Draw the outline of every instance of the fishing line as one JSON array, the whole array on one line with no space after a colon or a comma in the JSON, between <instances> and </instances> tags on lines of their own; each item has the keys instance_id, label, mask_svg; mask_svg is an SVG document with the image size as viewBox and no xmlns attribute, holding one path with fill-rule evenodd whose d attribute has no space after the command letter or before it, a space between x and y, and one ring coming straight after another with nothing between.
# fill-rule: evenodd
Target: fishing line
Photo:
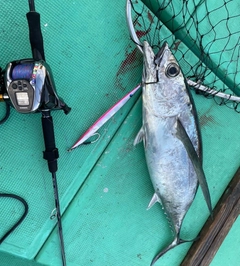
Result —
<instances>
[{"instance_id":1,"label":"fishing line","mask_svg":"<svg viewBox=\"0 0 240 266\"><path fill-rule=\"evenodd\" d=\"M23 64L15 66L12 71L12 78L13 80L24 79L29 79L27 80L31 79L33 72L33 68L34 64L33 63L29 63L27 64Z\"/></svg>"}]
</instances>

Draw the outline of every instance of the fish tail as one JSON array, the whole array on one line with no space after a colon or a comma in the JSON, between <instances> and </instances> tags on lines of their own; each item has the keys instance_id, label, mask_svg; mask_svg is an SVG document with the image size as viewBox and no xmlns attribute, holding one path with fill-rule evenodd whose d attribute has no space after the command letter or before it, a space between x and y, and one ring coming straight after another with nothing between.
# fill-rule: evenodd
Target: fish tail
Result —
<instances>
[{"instance_id":1,"label":"fish tail","mask_svg":"<svg viewBox=\"0 0 240 266\"><path fill-rule=\"evenodd\" d=\"M185 240L181 239L178 237L176 237L170 244L156 255L153 259L150 265L151 266L153 266L160 257L161 257L170 250L179 245L183 243L192 242L198 239L198 237L193 239L194 240Z\"/></svg>"}]
</instances>

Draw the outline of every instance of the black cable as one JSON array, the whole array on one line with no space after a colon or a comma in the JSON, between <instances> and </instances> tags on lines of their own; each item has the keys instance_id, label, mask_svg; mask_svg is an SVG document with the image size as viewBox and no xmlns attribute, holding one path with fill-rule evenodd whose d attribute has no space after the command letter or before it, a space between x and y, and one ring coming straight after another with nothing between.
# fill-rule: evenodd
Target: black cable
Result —
<instances>
[{"instance_id":1,"label":"black cable","mask_svg":"<svg viewBox=\"0 0 240 266\"><path fill-rule=\"evenodd\" d=\"M28 205L26 201L21 197L17 195L14 194L0 193L0 197L11 198L17 199L19 201L23 204L25 209L23 214L17 222L5 233L3 237L0 238L0 244L7 238L9 234L10 234L15 230L17 226L19 226L22 221L23 221L26 216L28 212Z\"/></svg>"},{"instance_id":2,"label":"black cable","mask_svg":"<svg viewBox=\"0 0 240 266\"><path fill-rule=\"evenodd\" d=\"M0 120L0 124L3 124L5 122L7 122L5 121L9 118L10 112L10 105L6 102L5 101L6 109L5 116Z\"/></svg>"},{"instance_id":3,"label":"black cable","mask_svg":"<svg viewBox=\"0 0 240 266\"><path fill-rule=\"evenodd\" d=\"M8 102L6 100L5 102L4 96L6 92L5 84L4 80L5 70L4 72L0 66L0 89L1 101L4 101L6 105L6 109L4 117L0 120L0 124L2 124L9 118L10 112L10 106Z\"/></svg>"}]
</instances>

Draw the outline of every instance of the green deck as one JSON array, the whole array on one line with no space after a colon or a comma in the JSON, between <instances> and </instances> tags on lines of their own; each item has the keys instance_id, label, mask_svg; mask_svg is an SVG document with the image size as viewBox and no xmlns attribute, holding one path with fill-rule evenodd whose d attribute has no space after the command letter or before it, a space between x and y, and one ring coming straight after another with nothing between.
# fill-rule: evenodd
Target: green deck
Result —
<instances>
[{"instance_id":1,"label":"green deck","mask_svg":"<svg viewBox=\"0 0 240 266\"><path fill-rule=\"evenodd\" d=\"M67 150L92 123L114 103L137 85L141 81L142 57L130 40L125 17L125 0L117 1L36 1L36 10L40 12L45 48L46 58L53 71L59 95L73 108L67 117L61 111L53 113L57 146L60 152L59 167L57 174L61 206L63 213L63 229L68 266L148 266L155 254L171 240L172 235L164 214L159 204L146 212L146 208L153 194L153 190L146 166L142 143L134 148L133 141L141 125L141 97L140 93L132 98L99 132L101 136L100 140L94 144L80 147L69 153ZM54 206L54 202L51 176L48 172L46 163L42 158L43 143L40 114L22 115L12 109L10 119L1 128L0 192L17 194L25 198L29 205L29 212L23 223L0 245L0 266L24 266L61 265L59 242L55 220L49 219ZM199 116L202 132L204 156L204 168L207 178L214 206L239 166L240 150L239 136L240 128L240 115L224 106L219 106L213 101L193 93ZM0 23L0 66L4 67L11 60L31 57L25 13L29 10L27 1L0 1L1 10ZM240 221L238 218L210 266L240 265ZM208 211L200 189L184 221L182 236L190 239L195 238L208 217ZM0 198L0 234L3 234L22 212L21 205L12 200ZM179 265L192 243L179 246L165 255L156 265ZM0 107L1 115L4 111L4 103Z\"/></svg>"}]
</instances>

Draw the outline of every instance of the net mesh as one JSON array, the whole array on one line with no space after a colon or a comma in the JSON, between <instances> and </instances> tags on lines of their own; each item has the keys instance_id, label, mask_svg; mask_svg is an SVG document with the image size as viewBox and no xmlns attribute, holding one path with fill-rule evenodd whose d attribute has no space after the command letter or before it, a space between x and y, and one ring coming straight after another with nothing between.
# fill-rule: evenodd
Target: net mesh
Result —
<instances>
[{"instance_id":1,"label":"net mesh","mask_svg":"<svg viewBox=\"0 0 240 266\"><path fill-rule=\"evenodd\" d=\"M199 85L204 85L206 88L206 92L200 92L208 98L212 98L220 105L225 105L240 112L240 107L238 99L233 100L232 95L240 95L240 73L239 61L240 49L239 38L240 34L239 24L240 14L239 3L231 0L221 0L217 2L201 0L182 0L178 1L168 0L131 0L132 12L132 18L136 34L141 42L146 39L156 52L163 43L167 41L174 55L178 61L186 78L188 78ZM222 92L228 95L224 98L220 98L218 92Z\"/></svg>"}]
</instances>

